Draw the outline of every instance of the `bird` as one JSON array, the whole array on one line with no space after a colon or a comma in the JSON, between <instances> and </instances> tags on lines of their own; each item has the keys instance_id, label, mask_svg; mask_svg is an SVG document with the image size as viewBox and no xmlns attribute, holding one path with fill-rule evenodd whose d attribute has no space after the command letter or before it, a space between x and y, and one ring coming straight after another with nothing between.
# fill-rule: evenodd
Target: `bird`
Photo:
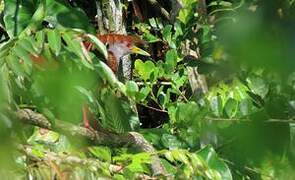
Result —
<instances>
[{"instance_id":1,"label":"bird","mask_svg":"<svg viewBox=\"0 0 295 180\"><path fill-rule=\"evenodd\" d=\"M138 54L146 56L150 56L150 54L137 46L140 45L144 46L147 43L139 38L139 37L131 35L113 34L107 34L103 35L95 35L102 43L106 45L108 53L108 56L106 60L106 63L115 74L117 74L120 61L122 57L131 54ZM55 70L59 69L58 61L51 61L42 55L37 55L30 54L30 57L34 65L40 69L51 69ZM82 116L84 127L91 128L92 121L95 117L90 113L88 105L86 103L82 105ZM85 48L89 51L93 50L94 45L87 41L83 42Z\"/></svg>"},{"instance_id":2,"label":"bird","mask_svg":"<svg viewBox=\"0 0 295 180\"><path fill-rule=\"evenodd\" d=\"M150 54L142 49L138 48L137 45L144 45L147 43L135 36L128 35L114 34L108 34L106 35L102 35L98 36L98 39L103 43L107 45L108 55L107 63L108 65L113 71L116 74L118 70L118 65L121 58L126 55L133 54L138 54L146 56L150 56Z\"/></svg>"},{"instance_id":3,"label":"bird","mask_svg":"<svg viewBox=\"0 0 295 180\"><path fill-rule=\"evenodd\" d=\"M96 36L102 43L106 45L108 53L108 58L106 61L107 65L111 68L114 73L116 74L118 70L118 66L121 58L124 56L131 54L137 54L145 56L150 56L150 54L137 46L140 45L146 45L147 43L143 40L136 36L130 35L114 34L110 33L112 34L96 35ZM92 49L93 45L89 42L84 42L85 47L88 51Z\"/></svg>"},{"instance_id":4,"label":"bird","mask_svg":"<svg viewBox=\"0 0 295 180\"><path fill-rule=\"evenodd\" d=\"M139 37L130 35L114 34L107 34L103 35L97 35L97 37L102 43L106 45L108 53L108 58L106 59L106 63L111 69L114 73L115 74L117 74L121 58L124 56L131 54L137 54L145 56L151 56L149 55L151 54L136 46L141 45L143 46L147 44L145 41L140 39ZM83 115L83 119L84 127L88 128L92 128L89 122L89 116L91 116L89 109L87 105L84 105L82 109ZM92 44L86 43L86 48L87 50L91 50L92 46Z\"/></svg>"}]
</instances>

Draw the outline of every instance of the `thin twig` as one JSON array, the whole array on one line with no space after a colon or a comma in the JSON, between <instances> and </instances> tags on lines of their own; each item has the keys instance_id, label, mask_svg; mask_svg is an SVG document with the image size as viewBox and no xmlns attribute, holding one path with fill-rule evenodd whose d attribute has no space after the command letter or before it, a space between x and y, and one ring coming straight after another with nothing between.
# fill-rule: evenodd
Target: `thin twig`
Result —
<instances>
[{"instance_id":1,"label":"thin twig","mask_svg":"<svg viewBox=\"0 0 295 180\"><path fill-rule=\"evenodd\" d=\"M162 16L166 18L168 20L170 20L170 14L165 10L167 9L165 9L159 4L160 3L155 0L145 0L147 1L160 12Z\"/></svg>"},{"instance_id":2,"label":"thin twig","mask_svg":"<svg viewBox=\"0 0 295 180\"><path fill-rule=\"evenodd\" d=\"M217 121L218 123L218 121L222 122L226 121L231 122L256 122L250 119L244 118L223 118L209 117L205 117L206 120ZM268 123L295 123L295 119L277 119L271 118L265 121L263 121L261 122Z\"/></svg>"},{"instance_id":3,"label":"thin twig","mask_svg":"<svg viewBox=\"0 0 295 180\"><path fill-rule=\"evenodd\" d=\"M167 110L155 108L144 104L139 104L149 109L160 112L167 113L169 112Z\"/></svg>"},{"instance_id":4,"label":"thin twig","mask_svg":"<svg viewBox=\"0 0 295 180\"><path fill-rule=\"evenodd\" d=\"M148 85L172 85L172 82L164 81L158 81L154 83L148 82L138 81L135 83L139 86Z\"/></svg>"}]
</instances>

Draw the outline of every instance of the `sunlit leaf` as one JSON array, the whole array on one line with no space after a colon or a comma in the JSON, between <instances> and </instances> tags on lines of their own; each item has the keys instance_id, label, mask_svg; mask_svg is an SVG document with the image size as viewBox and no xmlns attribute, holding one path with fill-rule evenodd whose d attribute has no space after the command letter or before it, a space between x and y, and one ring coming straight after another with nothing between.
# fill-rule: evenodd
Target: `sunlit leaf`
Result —
<instances>
[{"instance_id":1,"label":"sunlit leaf","mask_svg":"<svg viewBox=\"0 0 295 180\"><path fill-rule=\"evenodd\" d=\"M99 159L103 160L107 162L111 162L111 152L109 148L100 146L92 146L94 147L89 147L88 149L93 155Z\"/></svg>"},{"instance_id":2,"label":"sunlit leaf","mask_svg":"<svg viewBox=\"0 0 295 180\"><path fill-rule=\"evenodd\" d=\"M152 72L154 71L155 67L154 63L153 63L150 61L143 62L140 60L136 60L135 63L135 68L138 73L144 80L148 80L150 77Z\"/></svg>"}]
</instances>

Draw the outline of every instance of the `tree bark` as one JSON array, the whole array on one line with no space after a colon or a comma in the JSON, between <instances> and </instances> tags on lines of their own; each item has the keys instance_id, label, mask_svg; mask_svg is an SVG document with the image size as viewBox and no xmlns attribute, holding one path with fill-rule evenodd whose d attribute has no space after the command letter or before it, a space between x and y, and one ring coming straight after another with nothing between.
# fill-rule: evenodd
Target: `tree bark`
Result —
<instances>
[{"instance_id":1,"label":"tree bark","mask_svg":"<svg viewBox=\"0 0 295 180\"><path fill-rule=\"evenodd\" d=\"M127 34L126 29L126 23L124 18L123 17L123 8L122 3L124 3L120 0L96 0L97 16L98 30L98 34L102 35L103 34L115 33L116 34ZM118 63L119 67L118 68L118 73L117 75L120 81L130 80L132 76L132 64L129 56L124 56L126 57L122 57Z\"/></svg>"},{"instance_id":2,"label":"tree bark","mask_svg":"<svg viewBox=\"0 0 295 180\"><path fill-rule=\"evenodd\" d=\"M90 141L95 145L102 145L112 147L123 147L121 146L134 147L143 152L151 153L151 157L152 161L151 168L154 175L168 175L165 169L162 165L154 147L140 134L136 132L132 132L121 134L116 133L107 131L102 129L98 131L93 130L78 126L73 125L73 124L58 120L56 120L54 125L49 122L43 115L35 112L29 109L22 109L15 112L16 117L23 123L33 125L50 130L51 130L86 141Z\"/></svg>"}]
</instances>

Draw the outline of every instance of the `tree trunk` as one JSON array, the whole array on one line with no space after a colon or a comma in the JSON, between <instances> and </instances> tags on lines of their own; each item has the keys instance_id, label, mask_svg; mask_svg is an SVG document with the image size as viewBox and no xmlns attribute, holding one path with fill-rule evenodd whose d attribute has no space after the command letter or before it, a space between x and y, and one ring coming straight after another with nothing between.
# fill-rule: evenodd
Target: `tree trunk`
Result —
<instances>
[{"instance_id":1,"label":"tree trunk","mask_svg":"<svg viewBox=\"0 0 295 180\"><path fill-rule=\"evenodd\" d=\"M96 2L97 12L98 34L107 34L111 33L120 34L126 34L126 25L125 20L123 17L123 10L122 1L120 0L97 0ZM132 66L129 55L124 57L122 57L118 63L119 64L117 77L122 81L129 80L130 80L132 75Z\"/></svg>"}]
</instances>

